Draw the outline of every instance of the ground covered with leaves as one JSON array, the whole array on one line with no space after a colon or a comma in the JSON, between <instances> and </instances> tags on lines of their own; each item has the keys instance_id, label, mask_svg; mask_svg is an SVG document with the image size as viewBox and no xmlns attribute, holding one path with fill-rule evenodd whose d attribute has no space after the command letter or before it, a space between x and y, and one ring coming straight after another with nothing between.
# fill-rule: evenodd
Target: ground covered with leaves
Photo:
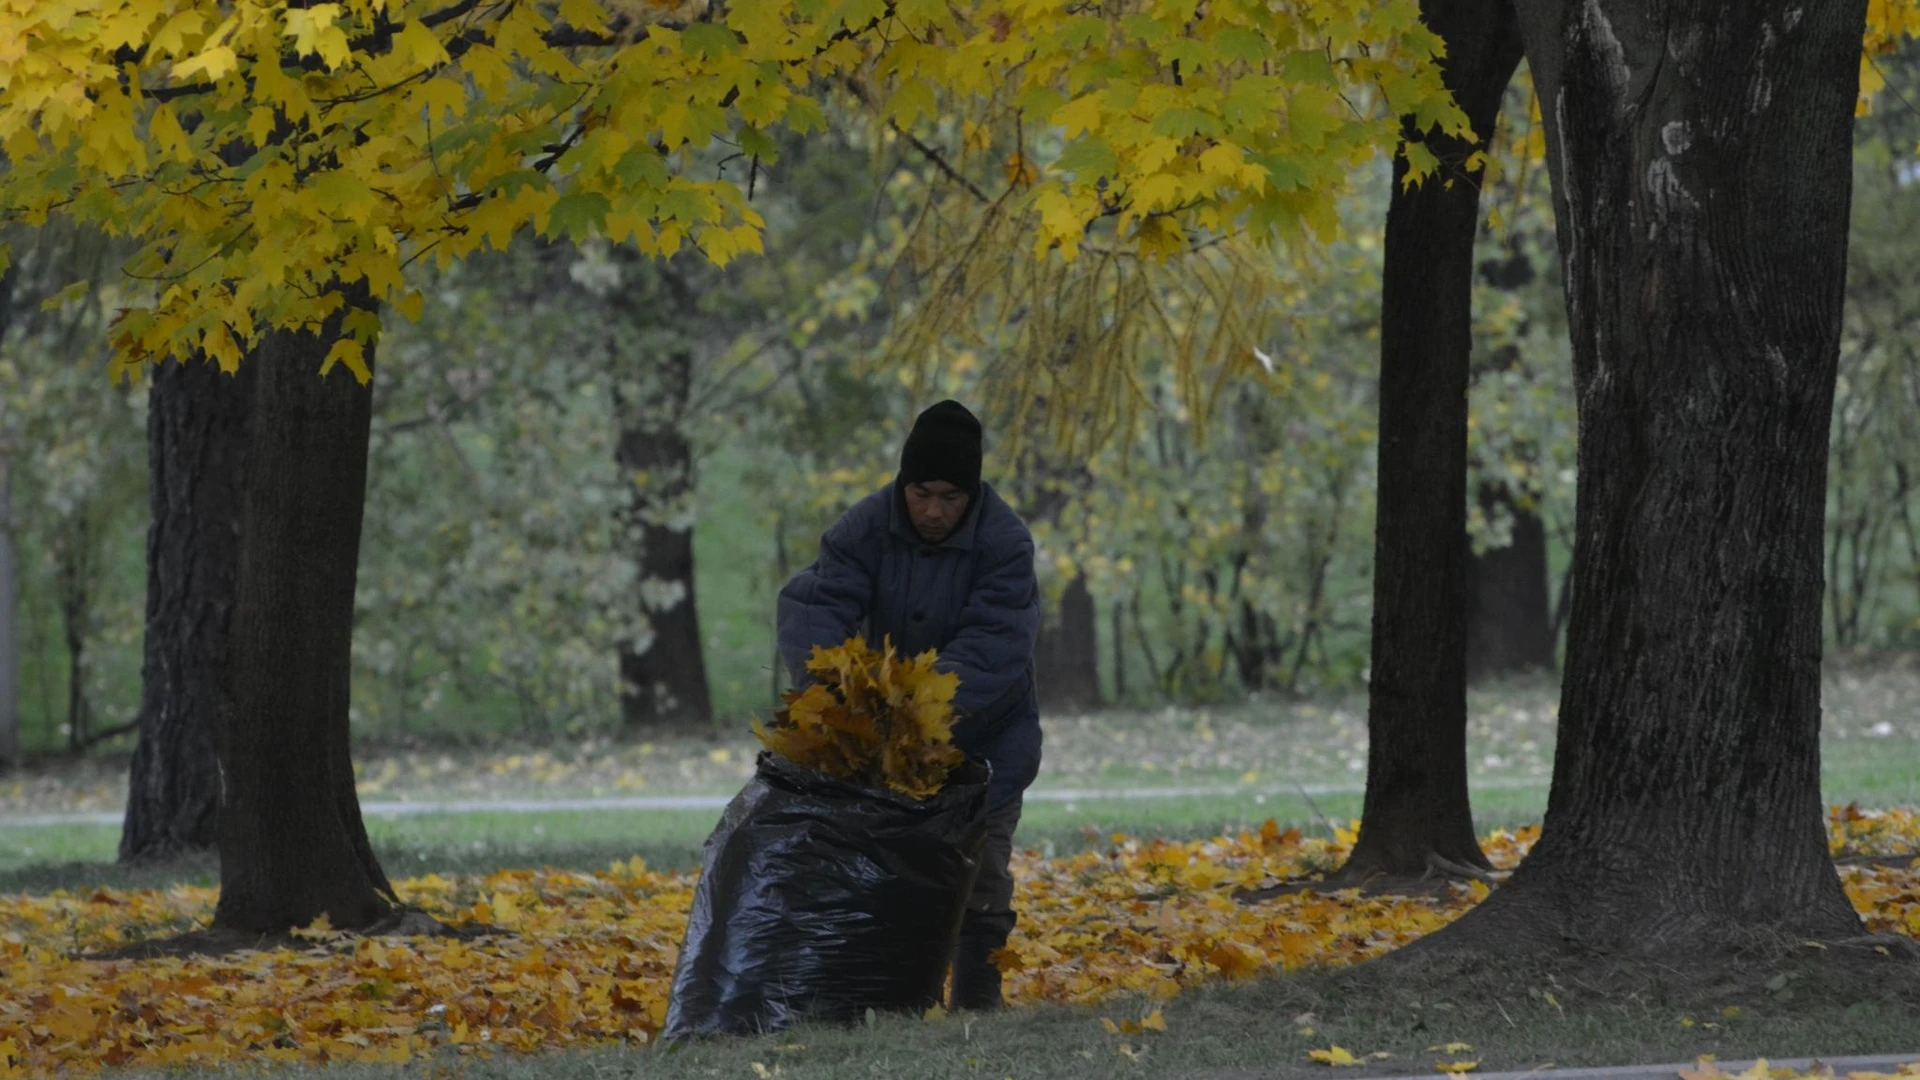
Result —
<instances>
[{"instance_id":1,"label":"ground covered with leaves","mask_svg":"<svg viewBox=\"0 0 1920 1080\"><path fill-rule=\"evenodd\" d=\"M491 924L504 932L476 939L361 938L309 927L284 947L217 957L101 961L78 957L207 925L216 897L211 889L183 885L159 890L62 892L0 901L0 971L9 992L0 1003L0 1073L222 1063L382 1061L649 1041L657 1033L694 880L689 875L655 872L635 858L595 873L517 869L474 878L422 877L398 883L402 898L451 922ZM1351 836L1312 840L1273 827L1188 843L1111 837L1096 850L1051 861L1030 853L1017 858L1022 921L1003 959L1012 1004L1079 1003L1113 1007L1102 1028L1131 1049L1165 1025L1158 1004L1196 987L1247 980L1275 970L1340 967L1387 952L1446 924L1487 894L1485 884L1444 885L1419 898L1306 892L1256 904L1237 902L1236 892L1336 867ZM1875 813L1845 807L1832 814L1832 842L1850 893L1872 931L1920 936L1920 820L1905 810ZM1533 840L1530 829L1485 838L1496 866L1514 866ZM1327 1043L1313 1061L1364 1064L1366 1048ZM1474 1059L1462 1050L1435 1063L1457 1065Z\"/></svg>"}]
</instances>

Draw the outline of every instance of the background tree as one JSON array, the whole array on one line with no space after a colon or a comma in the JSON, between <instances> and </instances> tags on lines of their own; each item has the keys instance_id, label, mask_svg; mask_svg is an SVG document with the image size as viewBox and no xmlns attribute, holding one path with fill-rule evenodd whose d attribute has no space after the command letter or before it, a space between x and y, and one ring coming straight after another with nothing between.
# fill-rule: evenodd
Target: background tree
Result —
<instances>
[{"instance_id":1,"label":"background tree","mask_svg":"<svg viewBox=\"0 0 1920 1080\"><path fill-rule=\"evenodd\" d=\"M1847 313L1843 326L1830 449L1826 550L1827 624L1830 643L1847 653L1905 647L1920 641L1920 619L1914 615L1920 596L1920 516L1912 508L1920 478L1920 348L1914 344L1920 328L1920 287L1913 259L1900 250L1920 221L1914 193L1920 190L1920 170L1911 151L1920 141L1920 115L1908 106L1920 99L1920 78L1914 47L1873 57L1864 72L1884 84L1874 108L1856 121L1853 211L1856 224L1849 243Z\"/></svg>"},{"instance_id":2,"label":"background tree","mask_svg":"<svg viewBox=\"0 0 1920 1080\"><path fill-rule=\"evenodd\" d=\"M650 639L645 649L623 648L619 658L623 722L634 729L660 725L709 725L713 717L698 614L693 545L695 464L688 428L694 389L695 345L667 339L653 349L621 350L614 385L614 406L619 432L615 457L633 489L622 521L644 582L660 582L671 586L655 599L640 595L649 620ZM699 297L723 287L683 257L665 262L623 290L618 303L638 322L638 316L667 325L700 321ZM641 280L654 286L648 291L639 287Z\"/></svg>"},{"instance_id":3,"label":"background tree","mask_svg":"<svg viewBox=\"0 0 1920 1080\"><path fill-rule=\"evenodd\" d=\"M1505 675L1554 671L1565 587L1556 596L1553 549L1570 536L1573 429L1570 369L1552 233L1553 223L1544 160L1535 161L1523 138L1518 146L1511 133L1494 136L1485 203L1501 227L1484 229L1474 292L1475 346L1471 367L1468 465L1470 558L1466 666L1468 682ZM1532 83L1523 77L1510 90L1501 121L1537 130L1538 120L1528 117Z\"/></svg>"},{"instance_id":4,"label":"background tree","mask_svg":"<svg viewBox=\"0 0 1920 1080\"><path fill-rule=\"evenodd\" d=\"M14 539L13 500L14 459L19 453L11 427L0 433L0 766L17 767L21 762L21 719L18 670L21 647L18 618L17 546ZM0 273L0 349L4 349L13 321L15 270L11 267ZM4 374L10 381L18 375L8 369Z\"/></svg>"},{"instance_id":5,"label":"background tree","mask_svg":"<svg viewBox=\"0 0 1920 1080\"><path fill-rule=\"evenodd\" d=\"M9 229L20 256L7 273L7 331L0 343L0 456L6 457L11 521L8 536L18 600L9 629L16 682L14 730L27 746L29 710L40 717L39 748L76 754L125 736L138 694L128 679L123 647L138 639L138 615L123 605L138 587L122 570L117 541L136 520L144 481L137 446L142 413L130 395L107 387L102 379L108 357L107 314L123 295L107 271L114 249L107 239L91 231L63 225L32 231Z\"/></svg>"},{"instance_id":6,"label":"background tree","mask_svg":"<svg viewBox=\"0 0 1920 1080\"><path fill-rule=\"evenodd\" d=\"M1396 160L1386 228L1382 299L1379 449L1367 786L1358 839L1337 880L1358 882L1376 874L1412 875L1488 867L1475 836L1467 788L1465 668L1468 618L1466 505L1468 382L1472 344L1472 289L1485 151L1475 146L1488 143L1521 51L1518 30L1507 2L1423 4L1423 17L1450 43L1445 80L1471 121L1471 138L1426 135L1416 119L1408 122L1409 149ZM1409 156L1421 151L1439 160L1439 175L1413 187Z\"/></svg>"}]
</instances>

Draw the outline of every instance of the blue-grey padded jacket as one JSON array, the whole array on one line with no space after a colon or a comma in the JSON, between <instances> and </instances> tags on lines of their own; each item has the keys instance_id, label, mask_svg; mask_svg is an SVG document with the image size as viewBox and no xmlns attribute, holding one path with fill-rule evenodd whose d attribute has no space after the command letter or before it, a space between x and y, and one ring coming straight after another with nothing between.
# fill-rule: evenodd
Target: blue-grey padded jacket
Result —
<instances>
[{"instance_id":1,"label":"blue-grey padded jacket","mask_svg":"<svg viewBox=\"0 0 1920 1080\"><path fill-rule=\"evenodd\" d=\"M834 646L859 633L876 647L888 636L902 656L938 649L943 669L957 672L955 743L964 751L992 764L991 805L1000 806L1028 787L1038 771L1042 743L1033 668L1034 647L1041 617L1031 534L1016 513L986 484L959 527L940 545L921 541L891 483L854 505L823 535L818 559L784 585L778 600L778 642L796 686L812 682L804 667L815 646Z\"/></svg>"}]
</instances>

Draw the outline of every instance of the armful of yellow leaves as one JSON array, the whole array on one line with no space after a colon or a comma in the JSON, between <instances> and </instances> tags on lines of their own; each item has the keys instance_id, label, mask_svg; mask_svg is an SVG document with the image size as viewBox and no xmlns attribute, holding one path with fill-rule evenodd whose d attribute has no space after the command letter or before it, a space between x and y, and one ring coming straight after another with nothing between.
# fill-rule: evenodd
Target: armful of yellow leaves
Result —
<instances>
[{"instance_id":1,"label":"armful of yellow leaves","mask_svg":"<svg viewBox=\"0 0 1920 1080\"><path fill-rule=\"evenodd\" d=\"M755 718L752 729L763 745L793 762L833 778L875 788L886 788L914 798L928 798L943 789L951 769L965 758L952 743L952 700L960 682L956 674L935 672L936 653L931 649L911 659L898 658L889 639L877 652L858 636L834 648L816 647L806 667L819 680L804 689L787 692L771 726Z\"/></svg>"}]
</instances>

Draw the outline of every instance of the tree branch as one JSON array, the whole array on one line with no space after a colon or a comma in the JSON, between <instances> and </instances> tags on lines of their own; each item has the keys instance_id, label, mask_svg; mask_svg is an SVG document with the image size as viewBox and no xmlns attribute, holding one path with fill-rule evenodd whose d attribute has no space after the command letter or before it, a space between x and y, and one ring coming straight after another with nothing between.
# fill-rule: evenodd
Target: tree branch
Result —
<instances>
[{"instance_id":1,"label":"tree branch","mask_svg":"<svg viewBox=\"0 0 1920 1080\"><path fill-rule=\"evenodd\" d=\"M87 734L80 742L77 749L83 752L100 743L113 738L136 731L140 725L137 718L120 725L100 731Z\"/></svg>"},{"instance_id":2,"label":"tree branch","mask_svg":"<svg viewBox=\"0 0 1920 1080\"><path fill-rule=\"evenodd\" d=\"M939 150L928 145L911 132L900 127L896 122L888 120L890 129L907 141L911 146L952 181L961 185L979 202L988 203L993 201L978 185L958 171ZM847 89L861 104L871 108L873 103L864 88L856 79L849 77L842 81Z\"/></svg>"},{"instance_id":3,"label":"tree branch","mask_svg":"<svg viewBox=\"0 0 1920 1080\"><path fill-rule=\"evenodd\" d=\"M425 27L432 28L457 19L477 9L480 5L480 0L459 0L459 2L440 10L422 16L417 20Z\"/></svg>"}]
</instances>

